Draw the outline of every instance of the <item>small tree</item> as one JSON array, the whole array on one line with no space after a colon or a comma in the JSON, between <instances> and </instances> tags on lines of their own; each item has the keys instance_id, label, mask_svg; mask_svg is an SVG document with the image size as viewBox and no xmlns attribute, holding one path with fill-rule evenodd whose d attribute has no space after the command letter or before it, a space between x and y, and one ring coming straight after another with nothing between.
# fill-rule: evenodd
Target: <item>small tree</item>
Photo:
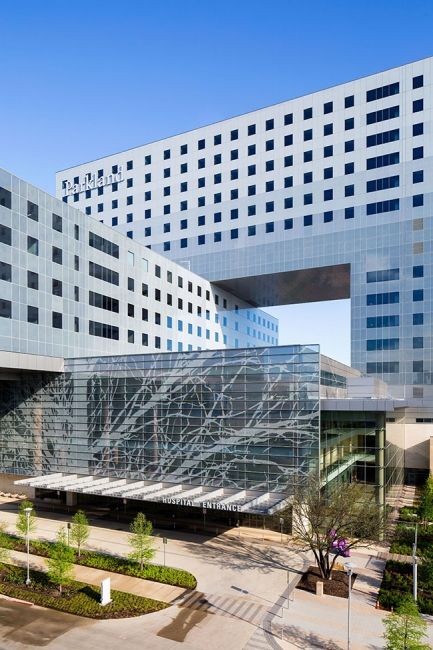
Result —
<instances>
[{"instance_id":1,"label":"small tree","mask_svg":"<svg viewBox=\"0 0 433 650\"><path fill-rule=\"evenodd\" d=\"M426 635L427 624L422 618L414 601L409 596L396 610L396 611L385 618L384 622L385 630L384 637L387 643L386 650L431 650L431 646L427 644L423 644L422 641Z\"/></svg>"},{"instance_id":2,"label":"small tree","mask_svg":"<svg viewBox=\"0 0 433 650\"><path fill-rule=\"evenodd\" d=\"M355 546L367 546L371 541L381 539L386 529L385 509L376 504L362 485L355 483L336 483L328 493L322 489L317 479L312 479L296 490L293 501L292 512L292 535L305 549L312 551L318 568L323 579L331 579L336 559L350 555L350 549Z\"/></svg>"},{"instance_id":3,"label":"small tree","mask_svg":"<svg viewBox=\"0 0 433 650\"><path fill-rule=\"evenodd\" d=\"M135 518L130 527L131 536L129 542L133 550L129 555L130 559L140 563L140 569L143 569L144 562L150 561L154 557L155 551L154 546L154 541L152 537L152 523L146 519L146 516L140 512Z\"/></svg>"},{"instance_id":4,"label":"small tree","mask_svg":"<svg viewBox=\"0 0 433 650\"><path fill-rule=\"evenodd\" d=\"M47 560L48 574L52 582L56 583L59 587L60 594L62 594L62 589L71 582L73 567L75 556L74 550L67 545L65 529L62 526L57 533L57 539L50 549L49 553L49 557Z\"/></svg>"},{"instance_id":5,"label":"small tree","mask_svg":"<svg viewBox=\"0 0 433 650\"><path fill-rule=\"evenodd\" d=\"M16 529L19 535L26 538L27 532L27 515L24 509L32 508L30 515L28 519L28 531L29 535L35 531L36 527L36 516L32 501L25 500L20 503L18 515L16 523Z\"/></svg>"},{"instance_id":6,"label":"small tree","mask_svg":"<svg viewBox=\"0 0 433 650\"><path fill-rule=\"evenodd\" d=\"M427 522L433 522L433 475L430 474L423 488L423 489L418 510L418 515L426 527Z\"/></svg>"},{"instance_id":7,"label":"small tree","mask_svg":"<svg viewBox=\"0 0 433 650\"><path fill-rule=\"evenodd\" d=\"M72 519L71 534L72 541L76 544L78 553L78 559L81 555L81 549L82 545L86 542L89 536L89 526L88 521L85 514L83 510L78 510L74 515Z\"/></svg>"}]
</instances>

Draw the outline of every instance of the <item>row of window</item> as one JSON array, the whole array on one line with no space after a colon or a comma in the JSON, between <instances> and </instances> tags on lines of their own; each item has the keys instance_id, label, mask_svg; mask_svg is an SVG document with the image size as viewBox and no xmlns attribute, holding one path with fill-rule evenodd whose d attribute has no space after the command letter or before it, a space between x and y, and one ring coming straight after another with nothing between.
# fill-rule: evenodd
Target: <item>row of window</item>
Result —
<instances>
[{"instance_id":1,"label":"row of window","mask_svg":"<svg viewBox=\"0 0 433 650\"><path fill-rule=\"evenodd\" d=\"M394 83L366 91L366 101L368 102L385 98L399 93L399 82ZM412 83L413 89L421 88L424 84L423 75L419 75L412 78ZM355 99L354 95L350 95L344 98L344 109L351 108L355 105ZM328 114L332 113L334 109L334 105L333 101L324 102L323 109L323 114ZM276 126L276 122L274 118L270 118L265 121L265 131L272 131ZM303 109L303 119L308 120L313 118L313 107L308 107ZM290 125L294 123L293 113L289 113L284 116L282 124L285 126ZM247 126L247 136L255 136L257 132L257 124L252 124ZM235 141L239 139L239 129L232 129L230 132L230 141ZM213 145L218 146L222 144L222 134L217 134L213 136ZM204 150L206 147L206 140L202 138L197 141L197 150ZM188 144L181 144L179 150L180 155L186 155L188 152ZM165 149L163 153L163 160L171 159L171 149ZM422 109L419 102L422 104L422 100L415 100L413 108L415 112ZM149 166L152 162L152 156L148 153L144 158L144 164ZM133 160L126 162L127 170L133 170ZM111 172L116 175L119 170L118 165L112 165ZM98 178L104 176L104 170L101 169L97 171ZM74 184L79 184L79 177L74 177ZM67 181L63 181L64 188Z\"/></svg>"},{"instance_id":2,"label":"row of window","mask_svg":"<svg viewBox=\"0 0 433 650\"><path fill-rule=\"evenodd\" d=\"M366 342L366 351L377 351L398 350L400 343L398 338L387 338L385 339L368 339ZM424 346L424 340L422 336L417 336L412 338L412 349L422 349Z\"/></svg>"},{"instance_id":3,"label":"row of window","mask_svg":"<svg viewBox=\"0 0 433 650\"><path fill-rule=\"evenodd\" d=\"M399 303L399 292L384 292L380 293L372 294L367 294L366 298L366 302L367 306L379 305L394 304ZM415 302L424 301L424 293L423 289L416 289L412 291L412 300Z\"/></svg>"}]
</instances>

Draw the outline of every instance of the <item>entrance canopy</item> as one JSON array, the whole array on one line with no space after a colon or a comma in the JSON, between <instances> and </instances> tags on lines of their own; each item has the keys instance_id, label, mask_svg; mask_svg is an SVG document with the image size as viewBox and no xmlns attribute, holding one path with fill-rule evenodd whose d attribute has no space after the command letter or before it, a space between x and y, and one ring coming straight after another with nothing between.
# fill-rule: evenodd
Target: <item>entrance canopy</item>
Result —
<instances>
[{"instance_id":1,"label":"entrance canopy","mask_svg":"<svg viewBox=\"0 0 433 650\"><path fill-rule=\"evenodd\" d=\"M271 515L287 506L291 500L285 494L273 492L262 492L254 490L240 490L222 487L218 488L206 486L179 484L157 481L133 481L125 479L85 475L57 473L18 480L14 484L28 486L34 488L98 495L103 496L163 503L182 506L202 508L232 512L241 512L253 514Z\"/></svg>"}]
</instances>

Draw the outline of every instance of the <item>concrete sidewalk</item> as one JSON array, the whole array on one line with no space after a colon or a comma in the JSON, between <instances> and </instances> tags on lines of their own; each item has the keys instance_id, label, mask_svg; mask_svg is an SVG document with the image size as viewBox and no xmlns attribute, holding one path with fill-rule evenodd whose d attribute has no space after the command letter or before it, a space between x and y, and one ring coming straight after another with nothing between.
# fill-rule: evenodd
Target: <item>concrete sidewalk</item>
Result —
<instances>
[{"instance_id":1,"label":"concrete sidewalk","mask_svg":"<svg viewBox=\"0 0 433 650\"><path fill-rule=\"evenodd\" d=\"M86 567L78 565L74 565L73 578L78 581L87 583L99 587L102 580L109 577L111 581L111 588L117 590L162 601L168 603L172 603L176 600L191 592L191 590L143 579L93 568ZM35 570L46 571L47 567L46 558L34 555L30 555L30 568ZM13 551L10 553L11 563L23 567L27 566L27 555L23 552Z\"/></svg>"}]
</instances>

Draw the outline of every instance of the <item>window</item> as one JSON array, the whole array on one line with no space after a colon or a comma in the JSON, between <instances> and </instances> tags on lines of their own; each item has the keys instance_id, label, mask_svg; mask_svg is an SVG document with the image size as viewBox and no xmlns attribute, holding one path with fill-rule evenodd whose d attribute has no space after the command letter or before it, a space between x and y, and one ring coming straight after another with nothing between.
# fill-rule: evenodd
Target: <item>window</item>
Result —
<instances>
[{"instance_id":1,"label":"window","mask_svg":"<svg viewBox=\"0 0 433 650\"><path fill-rule=\"evenodd\" d=\"M119 300L115 298L91 291L89 291L89 305L102 309L116 313L119 313Z\"/></svg>"},{"instance_id":2,"label":"window","mask_svg":"<svg viewBox=\"0 0 433 650\"><path fill-rule=\"evenodd\" d=\"M219 243L217 242L221 242L221 232L215 232L214 235L214 242Z\"/></svg>"},{"instance_id":3,"label":"window","mask_svg":"<svg viewBox=\"0 0 433 650\"><path fill-rule=\"evenodd\" d=\"M62 281L57 279L52 278L52 294L60 297L63 295L62 292Z\"/></svg>"},{"instance_id":4,"label":"window","mask_svg":"<svg viewBox=\"0 0 433 650\"><path fill-rule=\"evenodd\" d=\"M309 151L305 151L304 153L303 160L304 158L304 163L309 162L311 162L313 159L313 151L311 150L307 150Z\"/></svg>"},{"instance_id":5,"label":"window","mask_svg":"<svg viewBox=\"0 0 433 650\"><path fill-rule=\"evenodd\" d=\"M416 265L418 266L413 266L413 278L420 278L424 277L424 269L423 265Z\"/></svg>"},{"instance_id":6,"label":"window","mask_svg":"<svg viewBox=\"0 0 433 650\"><path fill-rule=\"evenodd\" d=\"M328 136L333 134L333 125L332 123L330 124L325 124L323 128L323 134L324 136Z\"/></svg>"},{"instance_id":7,"label":"window","mask_svg":"<svg viewBox=\"0 0 433 650\"><path fill-rule=\"evenodd\" d=\"M333 199L333 189L325 189L323 199L324 197L324 201L328 201Z\"/></svg>"},{"instance_id":8,"label":"window","mask_svg":"<svg viewBox=\"0 0 433 650\"><path fill-rule=\"evenodd\" d=\"M265 232L268 233L273 233L274 231L274 222L267 222L265 225Z\"/></svg>"},{"instance_id":9,"label":"window","mask_svg":"<svg viewBox=\"0 0 433 650\"><path fill-rule=\"evenodd\" d=\"M423 87L423 75L418 75L420 76L413 77L412 82L412 88L415 89L422 87Z\"/></svg>"},{"instance_id":10,"label":"window","mask_svg":"<svg viewBox=\"0 0 433 650\"><path fill-rule=\"evenodd\" d=\"M345 119L345 131L354 129L354 118L349 118Z\"/></svg>"},{"instance_id":11,"label":"window","mask_svg":"<svg viewBox=\"0 0 433 650\"><path fill-rule=\"evenodd\" d=\"M352 95L345 97L345 99L344 104L345 108L350 108L354 106L354 95Z\"/></svg>"},{"instance_id":12,"label":"window","mask_svg":"<svg viewBox=\"0 0 433 650\"><path fill-rule=\"evenodd\" d=\"M58 232L62 232L62 217L53 213L52 216L52 228Z\"/></svg>"},{"instance_id":13,"label":"window","mask_svg":"<svg viewBox=\"0 0 433 650\"><path fill-rule=\"evenodd\" d=\"M287 167L293 166L293 155L289 155L284 157L284 166Z\"/></svg>"},{"instance_id":14,"label":"window","mask_svg":"<svg viewBox=\"0 0 433 650\"><path fill-rule=\"evenodd\" d=\"M307 129L309 130L304 130L304 141L308 141L313 139L313 130L311 129Z\"/></svg>"},{"instance_id":15,"label":"window","mask_svg":"<svg viewBox=\"0 0 433 650\"><path fill-rule=\"evenodd\" d=\"M108 240L102 237L91 232L89 232L89 246L90 246L96 249L117 259L119 258L119 246Z\"/></svg>"},{"instance_id":16,"label":"window","mask_svg":"<svg viewBox=\"0 0 433 650\"><path fill-rule=\"evenodd\" d=\"M415 289L417 290L413 290L413 300L414 302L423 301L424 299L424 294L422 289Z\"/></svg>"},{"instance_id":17,"label":"window","mask_svg":"<svg viewBox=\"0 0 433 650\"><path fill-rule=\"evenodd\" d=\"M0 224L0 243L2 243L11 246L11 234L12 232L10 228L2 224Z\"/></svg>"},{"instance_id":18,"label":"window","mask_svg":"<svg viewBox=\"0 0 433 650\"><path fill-rule=\"evenodd\" d=\"M144 308L142 308L142 321L148 322L148 309Z\"/></svg>"},{"instance_id":19,"label":"window","mask_svg":"<svg viewBox=\"0 0 433 650\"><path fill-rule=\"evenodd\" d=\"M248 126L247 131L248 136L255 135L256 133L256 125L254 124Z\"/></svg>"},{"instance_id":20,"label":"window","mask_svg":"<svg viewBox=\"0 0 433 650\"><path fill-rule=\"evenodd\" d=\"M180 241L180 248L186 248L187 246L187 238L182 238Z\"/></svg>"},{"instance_id":21,"label":"window","mask_svg":"<svg viewBox=\"0 0 433 650\"><path fill-rule=\"evenodd\" d=\"M424 347L423 344L423 337L413 337L413 349L420 349Z\"/></svg>"},{"instance_id":22,"label":"window","mask_svg":"<svg viewBox=\"0 0 433 650\"><path fill-rule=\"evenodd\" d=\"M62 313L57 312L53 311L52 314L52 326L53 328L62 329Z\"/></svg>"},{"instance_id":23,"label":"window","mask_svg":"<svg viewBox=\"0 0 433 650\"><path fill-rule=\"evenodd\" d=\"M39 322L39 317L38 308L33 306L27 306L27 322L34 324L38 324Z\"/></svg>"},{"instance_id":24,"label":"window","mask_svg":"<svg viewBox=\"0 0 433 650\"><path fill-rule=\"evenodd\" d=\"M79 288L78 286L74 286L74 300L77 302L79 302Z\"/></svg>"},{"instance_id":25,"label":"window","mask_svg":"<svg viewBox=\"0 0 433 650\"><path fill-rule=\"evenodd\" d=\"M417 123L412 126L412 136L415 137L421 135L423 135L423 123Z\"/></svg>"},{"instance_id":26,"label":"window","mask_svg":"<svg viewBox=\"0 0 433 650\"><path fill-rule=\"evenodd\" d=\"M399 362L393 361L389 362L367 362L367 374L390 374L399 372Z\"/></svg>"},{"instance_id":27,"label":"window","mask_svg":"<svg viewBox=\"0 0 433 650\"><path fill-rule=\"evenodd\" d=\"M0 187L0 206L2 206L6 208L11 209L11 192L8 190L2 187Z\"/></svg>"},{"instance_id":28,"label":"window","mask_svg":"<svg viewBox=\"0 0 433 650\"><path fill-rule=\"evenodd\" d=\"M27 287L36 290L40 289L39 288L39 278L38 273L30 271L27 271Z\"/></svg>"},{"instance_id":29,"label":"window","mask_svg":"<svg viewBox=\"0 0 433 650\"><path fill-rule=\"evenodd\" d=\"M324 223L328 223L333 221L333 211L328 211L324 212Z\"/></svg>"},{"instance_id":30,"label":"window","mask_svg":"<svg viewBox=\"0 0 433 650\"><path fill-rule=\"evenodd\" d=\"M313 116L313 111L312 107L310 107L305 109L304 108L303 114L304 120L309 119L311 119Z\"/></svg>"},{"instance_id":31,"label":"window","mask_svg":"<svg viewBox=\"0 0 433 650\"><path fill-rule=\"evenodd\" d=\"M80 266L79 263L79 257L76 255L74 255L74 269L75 271L79 271Z\"/></svg>"},{"instance_id":32,"label":"window","mask_svg":"<svg viewBox=\"0 0 433 650\"><path fill-rule=\"evenodd\" d=\"M348 163L346 163L344 168L345 174L345 175L349 175L354 173L354 163L352 162Z\"/></svg>"},{"instance_id":33,"label":"window","mask_svg":"<svg viewBox=\"0 0 433 650\"><path fill-rule=\"evenodd\" d=\"M287 188L293 187L293 176L288 176L290 177L285 177L284 182L284 187Z\"/></svg>"},{"instance_id":34,"label":"window","mask_svg":"<svg viewBox=\"0 0 433 650\"><path fill-rule=\"evenodd\" d=\"M293 135L291 134L287 134L289 135L285 135L284 140L284 144L285 146L289 146L293 144Z\"/></svg>"},{"instance_id":35,"label":"window","mask_svg":"<svg viewBox=\"0 0 433 650\"><path fill-rule=\"evenodd\" d=\"M286 197L284 200L284 207L285 209L289 209L293 208L293 197Z\"/></svg>"},{"instance_id":36,"label":"window","mask_svg":"<svg viewBox=\"0 0 433 650\"><path fill-rule=\"evenodd\" d=\"M274 161L272 160L268 161L266 161L265 166L265 172L274 171Z\"/></svg>"},{"instance_id":37,"label":"window","mask_svg":"<svg viewBox=\"0 0 433 650\"><path fill-rule=\"evenodd\" d=\"M198 150L202 150L205 149L205 139L200 139L198 142Z\"/></svg>"},{"instance_id":38,"label":"window","mask_svg":"<svg viewBox=\"0 0 433 650\"><path fill-rule=\"evenodd\" d=\"M30 236L28 236L27 239L27 252L34 255L38 256L39 254L39 243L37 239Z\"/></svg>"},{"instance_id":39,"label":"window","mask_svg":"<svg viewBox=\"0 0 433 650\"><path fill-rule=\"evenodd\" d=\"M292 229L293 227L293 219L291 218L289 218L284 220L284 229L287 230Z\"/></svg>"},{"instance_id":40,"label":"window","mask_svg":"<svg viewBox=\"0 0 433 650\"><path fill-rule=\"evenodd\" d=\"M270 202L266 202L265 207L265 209L266 213L273 212L274 210L274 202L272 201L268 201Z\"/></svg>"},{"instance_id":41,"label":"window","mask_svg":"<svg viewBox=\"0 0 433 650\"><path fill-rule=\"evenodd\" d=\"M238 129L236 129L231 131L230 136L231 141L237 140L238 138Z\"/></svg>"},{"instance_id":42,"label":"window","mask_svg":"<svg viewBox=\"0 0 433 650\"><path fill-rule=\"evenodd\" d=\"M12 318L12 305L11 301L5 300L0 298L0 317L5 318Z\"/></svg>"},{"instance_id":43,"label":"window","mask_svg":"<svg viewBox=\"0 0 433 650\"><path fill-rule=\"evenodd\" d=\"M399 326L399 315L387 315L381 316L368 317L366 322L367 328L371 329L372 328L395 327Z\"/></svg>"},{"instance_id":44,"label":"window","mask_svg":"<svg viewBox=\"0 0 433 650\"><path fill-rule=\"evenodd\" d=\"M387 154L367 159L366 166L367 170L374 169L395 164L399 164L400 160L399 152L394 152Z\"/></svg>"},{"instance_id":45,"label":"window","mask_svg":"<svg viewBox=\"0 0 433 650\"><path fill-rule=\"evenodd\" d=\"M395 106L383 109L366 114L366 124L368 125L380 122L399 117L400 113L399 112L399 106Z\"/></svg>"},{"instance_id":46,"label":"window","mask_svg":"<svg viewBox=\"0 0 433 650\"><path fill-rule=\"evenodd\" d=\"M305 215L303 219L304 226L312 226L313 222L313 216L311 215Z\"/></svg>"},{"instance_id":47,"label":"window","mask_svg":"<svg viewBox=\"0 0 433 650\"><path fill-rule=\"evenodd\" d=\"M345 219L349 219L354 218L354 207L346 207L345 210Z\"/></svg>"},{"instance_id":48,"label":"window","mask_svg":"<svg viewBox=\"0 0 433 650\"><path fill-rule=\"evenodd\" d=\"M146 333L142 333L142 345L144 346L148 346L148 334Z\"/></svg>"},{"instance_id":49,"label":"window","mask_svg":"<svg viewBox=\"0 0 433 650\"><path fill-rule=\"evenodd\" d=\"M423 319L424 314L422 313L414 313L413 316L413 325L423 325L424 321L424 317Z\"/></svg>"},{"instance_id":50,"label":"window","mask_svg":"<svg viewBox=\"0 0 433 650\"><path fill-rule=\"evenodd\" d=\"M366 138L366 147L376 146L399 140L399 129L395 129L375 134L369 135Z\"/></svg>"},{"instance_id":51,"label":"window","mask_svg":"<svg viewBox=\"0 0 433 650\"><path fill-rule=\"evenodd\" d=\"M274 129L274 119L267 119L265 123L265 127L266 131Z\"/></svg>"},{"instance_id":52,"label":"window","mask_svg":"<svg viewBox=\"0 0 433 650\"><path fill-rule=\"evenodd\" d=\"M256 174L256 165L249 165L248 168L248 176L251 176Z\"/></svg>"},{"instance_id":53,"label":"window","mask_svg":"<svg viewBox=\"0 0 433 650\"><path fill-rule=\"evenodd\" d=\"M62 263L62 251L60 248L53 246L52 249L52 260L53 262L61 265Z\"/></svg>"},{"instance_id":54,"label":"window","mask_svg":"<svg viewBox=\"0 0 433 650\"><path fill-rule=\"evenodd\" d=\"M333 112L333 102L331 101L324 103L324 114L328 114Z\"/></svg>"},{"instance_id":55,"label":"window","mask_svg":"<svg viewBox=\"0 0 433 650\"><path fill-rule=\"evenodd\" d=\"M412 179L414 184L419 183L424 181L424 175L423 170L417 170L419 171L414 171L412 175L413 178Z\"/></svg>"},{"instance_id":56,"label":"window","mask_svg":"<svg viewBox=\"0 0 433 650\"><path fill-rule=\"evenodd\" d=\"M252 216L256 215L256 206L254 205L249 205L247 209L247 212L248 216Z\"/></svg>"},{"instance_id":57,"label":"window","mask_svg":"<svg viewBox=\"0 0 433 650\"><path fill-rule=\"evenodd\" d=\"M422 146L420 147L413 148L413 160L422 159L424 156L423 148Z\"/></svg>"},{"instance_id":58,"label":"window","mask_svg":"<svg viewBox=\"0 0 433 650\"><path fill-rule=\"evenodd\" d=\"M284 124L285 126L293 124L293 113L289 113L284 116Z\"/></svg>"},{"instance_id":59,"label":"window","mask_svg":"<svg viewBox=\"0 0 433 650\"><path fill-rule=\"evenodd\" d=\"M399 187L399 176L392 176L389 177L371 180L372 181L367 181L366 188L367 193L377 191L384 190L396 187Z\"/></svg>"},{"instance_id":60,"label":"window","mask_svg":"<svg viewBox=\"0 0 433 650\"><path fill-rule=\"evenodd\" d=\"M420 207L424 205L424 195L422 194L417 194L419 195L414 195L412 198L412 203L413 207Z\"/></svg>"},{"instance_id":61,"label":"window","mask_svg":"<svg viewBox=\"0 0 433 650\"><path fill-rule=\"evenodd\" d=\"M202 245L205 244L205 235L199 235L198 238L198 245Z\"/></svg>"},{"instance_id":62,"label":"window","mask_svg":"<svg viewBox=\"0 0 433 650\"><path fill-rule=\"evenodd\" d=\"M331 157L333 154L333 145L329 145L324 147L323 154L325 158L327 157Z\"/></svg>"},{"instance_id":63,"label":"window","mask_svg":"<svg viewBox=\"0 0 433 650\"><path fill-rule=\"evenodd\" d=\"M184 144L180 146L180 155L184 155L187 154L188 150L188 145L186 144Z\"/></svg>"},{"instance_id":64,"label":"window","mask_svg":"<svg viewBox=\"0 0 433 650\"><path fill-rule=\"evenodd\" d=\"M221 145L222 139L221 134L216 134L218 135L214 135L214 145Z\"/></svg>"},{"instance_id":65,"label":"window","mask_svg":"<svg viewBox=\"0 0 433 650\"><path fill-rule=\"evenodd\" d=\"M89 334L95 336L101 337L114 340L119 340L119 328L114 326L103 323L93 321L89 319Z\"/></svg>"},{"instance_id":66,"label":"window","mask_svg":"<svg viewBox=\"0 0 433 650\"><path fill-rule=\"evenodd\" d=\"M38 221L38 205L30 201L27 201L27 217L35 221Z\"/></svg>"},{"instance_id":67,"label":"window","mask_svg":"<svg viewBox=\"0 0 433 650\"><path fill-rule=\"evenodd\" d=\"M265 191L268 192L274 191L274 181L267 181L265 184Z\"/></svg>"},{"instance_id":68,"label":"window","mask_svg":"<svg viewBox=\"0 0 433 650\"><path fill-rule=\"evenodd\" d=\"M390 199L390 200L373 203L367 204L367 215L371 215L389 212L399 210L399 199Z\"/></svg>"},{"instance_id":69,"label":"window","mask_svg":"<svg viewBox=\"0 0 433 650\"><path fill-rule=\"evenodd\" d=\"M367 306L380 305L391 304L395 304L399 303L399 292L390 292L386 293L367 294L366 298L366 302Z\"/></svg>"},{"instance_id":70,"label":"window","mask_svg":"<svg viewBox=\"0 0 433 650\"><path fill-rule=\"evenodd\" d=\"M117 272L102 266L91 261L89 261L89 275L96 278L100 279L105 282L113 284L117 286L119 285L119 275Z\"/></svg>"},{"instance_id":71,"label":"window","mask_svg":"<svg viewBox=\"0 0 433 650\"><path fill-rule=\"evenodd\" d=\"M238 219L238 209L236 208L232 209L231 208L230 214L231 220Z\"/></svg>"},{"instance_id":72,"label":"window","mask_svg":"<svg viewBox=\"0 0 433 650\"><path fill-rule=\"evenodd\" d=\"M237 239L238 237L238 229L236 228L237 229L232 229L230 232L231 239Z\"/></svg>"},{"instance_id":73,"label":"window","mask_svg":"<svg viewBox=\"0 0 433 650\"><path fill-rule=\"evenodd\" d=\"M256 226L254 225L250 225L247 230L248 234L248 236L255 236L256 234Z\"/></svg>"},{"instance_id":74,"label":"window","mask_svg":"<svg viewBox=\"0 0 433 650\"><path fill-rule=\"evenodd\" d=\"M218 213L214 213L214 223L220 223L222 219L222 213L220 212L216 212Z\"/></svg>"},{"instance_id":75,"label":"window","mask_svg":"<svg viewBox=\"0 0 433 650\"><path fill-rule=\"evenodd\" d=\"M324 179L328 179L333 178L333 167L329 167L324 169Z\"/></svg>"},{"instance_id":76,"label":"window","mask_svg":"<svg viewBox=\"0 0 433 650\"><path fill-rule=\"evenodd\" d=\"M377 100L388 97L394 95L399 94L399 82L395 82L384 86L369 90L366 93L366 101L369 102Z\"/></svg>"},{"instance_id":77,"label":"window","mask_svg":"<svg viewBox=\"0 0 433 650\"><path fill-rule=\"evenodd\" d=\"M391 338L389 339L377 339L369 340L367 339L366 343L366 347L367 351L395 350L399 349L399 338Z\"/></svg>"},{"instance_id":78,"label":"window","mask_svg":"<svg viewBox=\"0 0 433 650\"><path fill-rule=\"evenodd\" d=\"M239 176L238 169L232 169L230 173L230 176L231 180L237 180Z\"/></svg>"},{"instance_id":79,"label":"window","mask_svg":"<svg viewBox=\"0 0 433 650\"><path fill-rule=\"evenodd\" d=\"M413 100L413 112L419 112L423 110L423 99Z\"/></svg>"},{"instance_id":80,"label":"window","mask_svg":"<svg viewBox=\"0 0 433 650\"><path fill-rule=\"evenodd\" d=\"M11 265L5 262L0 261L0 280L5 281L11 282L12 278L12 269Z\"/></svg>"},{"instance_id":81,"label":"window","mask_svg":"<svg viewBox=\"0 0 433 650\"><path fill-rule=\"evenodd\" d=\"M351 141L345 141L345 153L353 152L355 148L354 145L354 140L349 140Z\"/></svg>"}]
</instances>

